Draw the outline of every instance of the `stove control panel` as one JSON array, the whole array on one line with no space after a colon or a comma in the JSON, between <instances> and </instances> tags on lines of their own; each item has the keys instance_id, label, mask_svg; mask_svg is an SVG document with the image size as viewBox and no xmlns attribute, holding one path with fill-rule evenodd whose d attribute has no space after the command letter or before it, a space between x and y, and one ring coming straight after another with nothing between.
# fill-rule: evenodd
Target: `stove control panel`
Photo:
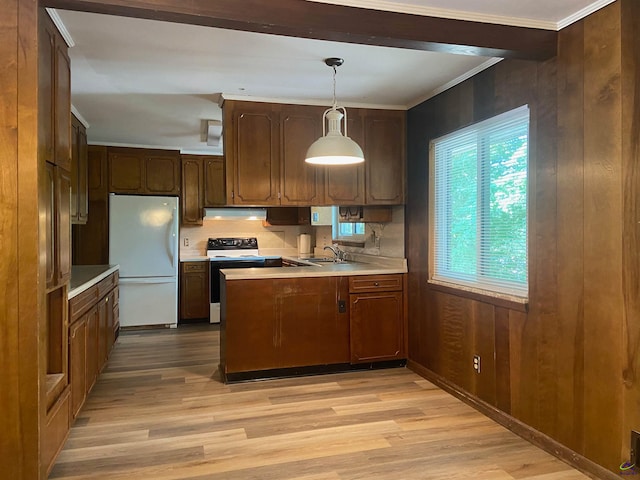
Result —
<instances>
[{"instance_id":1,"label":"stove control panel","mask_svg":"<svg viewBox=\"0 0 640 480\"><path fill-rule=\"evenodd\" d=\"M247 238L209 238L207 244L207 250L231 250L254 249L258 249L257 237L249 237Z\"/></svg>"}]
</instances>

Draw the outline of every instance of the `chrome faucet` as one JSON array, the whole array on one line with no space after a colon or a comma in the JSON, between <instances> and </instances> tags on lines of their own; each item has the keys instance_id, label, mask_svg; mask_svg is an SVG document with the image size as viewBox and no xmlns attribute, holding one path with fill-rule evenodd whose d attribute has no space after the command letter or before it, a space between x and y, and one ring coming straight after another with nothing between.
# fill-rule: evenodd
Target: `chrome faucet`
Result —
<instances>
[{"instance_id":1,"label":"chrome faucet","mask_svg":"<svg viewBox=\"0 0 640 480\"><path fill-rule=\"evenodd\" d=\"M325 246L323 250L330 250L334 255L334 262L340 262L344 260L344 254L346 253L339 249L339 247L336 243L332 246Z\"/></svg>"}]
</instances>

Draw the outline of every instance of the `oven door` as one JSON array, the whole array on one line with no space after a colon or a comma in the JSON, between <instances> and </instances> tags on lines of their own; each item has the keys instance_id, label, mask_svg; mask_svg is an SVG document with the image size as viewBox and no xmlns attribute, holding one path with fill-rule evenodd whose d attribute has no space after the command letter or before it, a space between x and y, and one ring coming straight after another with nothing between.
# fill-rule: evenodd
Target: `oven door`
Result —
<instances>
[{"instance_id":1,"label":"oven door","mask_svg":"<svg viewBox=\"0 0 640 480\"><path fill-rule=\"evenodd\" d=\"M266 260L263 258L248 258L244 259L236 258L231 259L227 258L223 259L219 258L211 259L210 266L210 323L220 323L220 269L240 268L265 267Z\"/></svg>"}]
</instances>

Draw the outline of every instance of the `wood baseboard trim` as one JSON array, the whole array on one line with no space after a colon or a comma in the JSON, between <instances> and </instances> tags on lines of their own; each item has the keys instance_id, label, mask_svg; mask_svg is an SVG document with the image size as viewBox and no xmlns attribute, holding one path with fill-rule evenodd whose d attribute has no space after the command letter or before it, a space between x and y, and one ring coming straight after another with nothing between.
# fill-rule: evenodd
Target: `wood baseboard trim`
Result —
<instances>
[{"instance_id":1,"label":"wood baseboard trim","mask_svg":"<svg viewBox=\"0 0 640 480\"><path fill-rule=\"evenodd\" d=\"M574 451L550 437L506 413L467 392L443 377L412 360L407 360L407 368L408 368L469 405L488 417L505 427L517 435L584 473L595 480L619 480L619 476Z\"/></svg>"}]
</instances>

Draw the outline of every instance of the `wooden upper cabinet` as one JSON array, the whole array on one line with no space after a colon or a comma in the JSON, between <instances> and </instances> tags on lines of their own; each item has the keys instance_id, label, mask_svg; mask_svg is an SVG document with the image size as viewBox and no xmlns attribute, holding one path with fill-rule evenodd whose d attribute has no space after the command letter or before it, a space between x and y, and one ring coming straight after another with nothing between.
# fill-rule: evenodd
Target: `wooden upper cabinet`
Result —
<instances>
[{"instance_id":1,"label":"wooden upper cabinet","mask_svg":"<svg viewBox=\"0 0 640 480\"><path fill-rule=\"evenodd\" d=\"M60 167L46 161L45 170L44 192L47 198L46 202L47 206L45 211L46 223L45 235L46 249L46 286L49 291L64 284L69 280L71 271L71 230L70 215L71 183L69 173Z\"/></svg>"},{"instance_id":2,"label":"wooden upper cabinet","mask_svg":"<svg viewBox=\"0 0 640 480\"><path fill-rule=\"evenodd\" d=\"M74 116L72 116L72 152L71 175L71 220L73 224L86 224L88 217L88 155L86 129L82 123Z\"/></svg>"},{"instance_id":3,"label":"wooden upper cabinet","mask_svg":"<svg viewBox=\"0 0 640 480\"><path fill-rule=\"evenodd\" d=\"M295 105L283 105L280 117L281 145L281 205L315 205L324 203L323 168L305 163L306 153L310 145L322 135L322 115L325 109L324 107L314 107Z\"/></svg>"},{"instance_id":4,"label":"wooden upper cabinet","mask_svg":"<svg viewBox=\"0 0 640 480\"><path fill-rule=\"evenodd\" d=\"M220 156L213 156L211 157L203 157L204 177L204 207L211 207L226 205L225 174L225 164L224 157Z\"/></svg>"},{"instance_id":5,"label":"wooden upper cabinet","mask_svg":"<svg viewBox=\"0 0 640 480\"><path fill-rule=\"evenodd\" d=\"M364 136L366 204L404 204L406 132L406 111L364 110Z\"/></svg>"},{"instance_id":6,"label":"wooden upper cabinet","mask_svg":"<svg viewBox=\"0 0 640 480\"><path fill-rule=\"evenodd\" d=\"M144 157L144 167L145 171L144 180L144 193L159 195L178 195L180 192L180 164L179 157L175 155L168 156L164 155L149 155Z\"/></svg>"},{"instance_id":7,"label":"wooden upper cabinet","mask_svg":"<svg viewBox=\"0 0 640 480\"><path fill-rule=\"evenodd\" d=\"M203 219L203 161L201 157L187 155L183 155L181 160L182 164L182 182L181 211L181 221L183 225L202 225Z\"/></svg>"},{"instance_id":8,"label":"wooden upper cabinet","mask_svg":"<svg viewBox=\"0 0 640 480\"><path fill-rule=\"evenodd\" d=\"M239 205L279 205L279 181L280 177L279 164L279 116L276 105L265 103L226 101L224 105L224 145L228 168L226 173L227 179L227 203Z\"/></svg>"},{"instance_id":9,"label":"wooden upper cabinet","mask_svg":"<svg viewBox=\"0 0 640 480\"><path fill-rule=\"evenodd\" d=\"M55 86L55 51L56 33L55 28L44 9L40 9L38 25L39 30L38 51L39 56L38 67L38 149L39 161L54 163L54 106L53 93Z\"/></svg>"},{"instance_id":10,"label":"wooden upper cabinet","mask_svg":"<svg viewBox=\"0 0 640 480\"><path fill-rule=\"evenodd\" d=\"M46 247L46 275L45 282L48 289L56 287L56 266L55 221L56 212L55 197L55 167L52 163L46 162L45 164L44 195L46 199L45 220L46 228L44 232Z\"/></svg>"},{"instance_id":11,"label":"wooden upper cabinet","mask_svg":"<svg viewBox=\"0 0 640 480\"><path fill-rule=\"evenodd\" d=\"M329 205L360 205L364 204L365 198L364 192L365 188L365 172L363 164L353 165L326 167L325 203ZM347 132L348 136L364 149L364 141L362 117L359 109L347 109ZM365 162L368 160L365 155Z\"/></svg>"},{"instance_id":12,"label":"wooden upper cabinet","mask_svg":"<svg viewBox=\"0 0 640 480\"><path fill-rule=\"evenodd\" d=\"M216 156L182 155L181 159L182 165L182 191L181 196L182 213L181 220L183 225L202 225L203 219L203 208L224 205L226 199L224 181L224 157Z\"/></svg>"},{"instance_id":13,"label":"wooden upper cabinet","mask_svg":"<svg viewBox=\"0 0 640 480\"><path fill-rule=\"evenodd\" d=\"M130 194L140 193L144 190L143 185L143 156L137 152L127 149L119 149L115 150L109 149L108 161L109 173L109 192L118 193L132 193Z\"/></svg>"},{"instance_id":14,"label":"wooden upper cabinet","mask_svg":"<svg viewBox=\"0 0 640 480\"><path fill-rule=\"evenodd\" d=\"M70 215L71 183L70 174L59 166L56 170L56 187L55 191L56 201L56 232L57 246L56 250L57 260L57 284L62 285L68 282L71 276L71 219Z\"/></svg>"},{"instance_id":15,"label":"wooden upper cabinet","mask_svg":"<svg viewBox=\"0 0 640 480\"><path fill-rule=\"evenodd\" d=\"M130 148L108 148L109 181L109 191L113 193L130 194L163 195L178 195L180 191L180 157L178 152L171 151Z\"/></svg>"},{"instance_id":16,"label":"wooden upper cabinet","mask_svg":"<svg viewBox=\"0 0 640 480\"><path fill-rule=\"evenodd\" d=\"M322 135L322 117L325 107L233 101L227 100L224 105L225 154L227 158L226 184L228 204L258 205L262 206L279 205L303 206L318 205L395 205L404 203L406 134L406 111L347 109L347 134L362 147L365 157L364 165L322 167L305 164L304 159L309 146Z\"/></svg>"},{"instance_id":17,"label":"wooden upper cabinet","mask_svg":"<svg viewBox=\"0 0 640 480\"><path fill-rule=\"evenodd\" d=\"M71 171L71 106L70 63L69 57L67 51L67 46L61 38L56 43L56 61L55 65L56 75L56 81L54 93L55 109L55 163L68 171Z\"/></svg>"},{"instance_id":18,"label":"wooden upper cabinet","mask_svg":"<svg viewBox=\"0 0 640 480\"><path fill-rule=\"evenodd\" d=\"M68 171L71 169L71 122L70 63L67 51L67 45L44 9L39 9L39 17L38 82L39 97L38 108L38 148L40 161L46 161L60 166Z\"/></svg>"}]
</instances>

